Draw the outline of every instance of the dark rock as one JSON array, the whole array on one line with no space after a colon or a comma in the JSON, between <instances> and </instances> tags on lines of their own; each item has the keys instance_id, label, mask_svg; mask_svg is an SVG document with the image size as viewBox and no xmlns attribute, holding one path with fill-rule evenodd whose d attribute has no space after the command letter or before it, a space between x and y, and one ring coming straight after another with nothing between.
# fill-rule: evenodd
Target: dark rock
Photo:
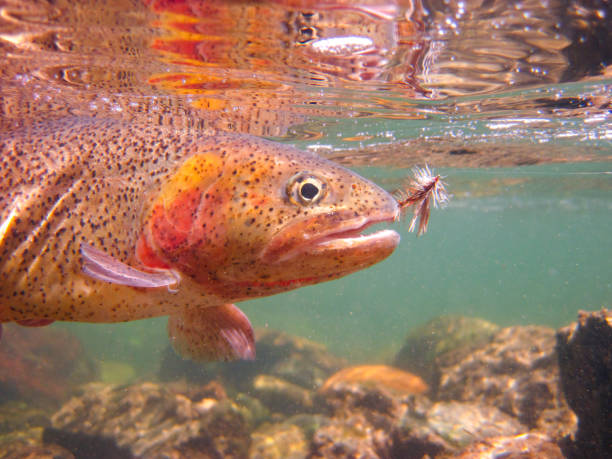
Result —
<instances>
[{"instance_id":1,"label":"dark rock","mask_svg":"<svg viewBox=\"0 0 612 459\"><path fill-rule=\"evenodd\" d=\"M68 398L76 387L95 378L97 373L93 362L87 357L79 340L65 330L47 327L39 328L23 327L11 324L5 324L0 345L0 402L21 399L33 402L54 405Z\"/></svg>"},{"instance_id":2,"label":"dark rock","mask_svg":"<svg viewBox=\"0 0 612 459\"><path fill-rule=\"evenodd\" d=\"M43 437L43 442L48 445L58 445L73 454L76 459L84 458L93 459L103 459L111 457L117 459L130 459L133 457L128 448L123 448L119 447L113 438L76 432L70 432L49 427L44 430Z\"/></svg>"},{"instance_id":3,"label":"dark rock","mask_svg":"<svg viewBox=\"0 0 612 459\"><path fill-rule=\"evenodd\" d=\"M257 376L253 382L253 388L255 396L267 407L272 411L287 415L291 415L313 411L314 405L312 392L297 385L286 381L277 377L263 374Z\"/></svg>"},{"instance_id":4,"label":"dark rock","mask_svg":"<svg viewBox=\"0 0 612 459\"><path fill-rule=\"evenodd\" d=\"M474 402L494 406L516 418L529 429L537 429L546 433L555 438L559 438L571 431L575 426L575 418L569 409L559 387L559 373L554 345L554 330L545 327L535 326L519 326L502 329L494 336L491 342L473 352L454 364L446 367L441 366L442 373L438 394L439 400Z\"/></svg>"},{"instance_id":5,"label":"dark rock","mask_svg":"<svg viewBox=\"0 0 612 459\"><path fill-rule=\"evenodd\" d=\"M392 443L390 450L390 457L395 459L421 459L427 457L436 457L439 455L453 451L453 448L446 443L444 439L430 430L426 424L415 424L410 426L404 425L400 428L393 430L391 439Z\"/></svg>"},{"instance_id":6,"label":"dark rock","mask_svg":"<svg viewBox=\"0 0 612 459\"><path fill-rule=\"evenodd\" d=\"M315 431L312 439L313 457L354 458L388 458L394 447L398 421L405 410L403 398L395 392L384 387L367 384L342 382L332 385L318 394L328 411L333 417ZM431 403L424 397L416 397L427 406ZM415 401L414 405L422 406Z\"/></svg>"},{"instance_id":7,"label":"dark rock","mask_svg":"<svg viewBox=\"0 0 612 459\"><path fill-rule=\"evenodd\" d=\"M590 313L580 312L578 323L560 330L557 334L557 350L560 368L562 388L569 405L578 417L578 428L573 442L569 441L565 453L572 458L612 457L612 314L603 308L603 311Z\"/></svg>"},{"instance_id":8,"label":"dark rock","mask_svg":"<svg viewBox=\"0 0 612 459\"><path fill-rule=\"evenodd\" d=\"M488 343L500 327L483 319L449 315L435 318L409 333L402 348L398 353L394 361L394 366L417 374L423 378L430 387L430 396L435 398L441 373L440 365L447 366L460 360L474 350Z\"/></svg>"},{"instance_id":9,"label":"dark rock","mask_svg":"<svg viewBox=\"0 0 612 459\"><path fill-rule=\"evenodd\" d=\"M400 402L400 398L396 394L389 390L381 387L353 383L351 384L339 384L335 385L319 395L323 398L324 402L335 418L349 418L358 412L361 415L373 426L377 428L386 429L390 430L401 413L402 409Z\"/></svg>"},{"instance_id":10,"label":"dark rock","mask_svg":"<svg viewBox=\"0 0 612 459\"><path fill-rule=\"evenodd\" d=\"M402 414L396 422L392 429L392 445L390 453L390 457L400 459L420 459L427 456L431 457L435 457L443 453L451 453L456 449L445 440L428 425L427 420L427 412L432 408L432 402L424 396L412 396L404 399L402 406Z\"/></svg>"},{"instance_id":11,"label":"dark rock","mask_svg":"<svg viewBox=\"0 0 612 459\"><path fill-rule=\"evenodd\" d=\"M459 459L488 459L492 458L515 459L563 459L563 455L558 445L553 442L550 438L542 434L534 433L528 433L512 437L505 437L489 438L470 446L462 453L454 458Z\"/></svg>"},{"instance_id":12,"label":"dark rock","mask_svg":"<svg viewBox=\"0 0 612 459\"><path fill-rule=\"evenodd\" d=\"M95 384L85 387L83 395L70 399L52 418L55 437L65 435L68 443L61 443L66 446L79 435L111 439L119 449L128 449L130 454L141 457L153 457L166 456L175 458L188 457L245 457L248 452L250 440L246 416L239 407L228 400L205 398L195 401L182 394L152 383L144 383L123 387L106 386Z\"/></svg>"}]
</instances>

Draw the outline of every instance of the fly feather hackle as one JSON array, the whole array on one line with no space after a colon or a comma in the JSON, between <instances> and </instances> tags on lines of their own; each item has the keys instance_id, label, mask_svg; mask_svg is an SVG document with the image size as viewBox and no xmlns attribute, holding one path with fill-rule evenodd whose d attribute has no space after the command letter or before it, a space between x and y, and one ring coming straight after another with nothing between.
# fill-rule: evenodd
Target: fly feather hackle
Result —
<instances>
[{"instance_id":1,"label":"fly feather hackle","mask_svg":"<svg viewBox=\"0 0 612 459\"><path fill-rule=\"evenodd\" d=\"M448 196L443 179L440 175L434 175L427 165L422 168L417 167L413 168L413 176L406 187L395 192L394 195L403 213L409 207L413 206L413 215L409 227L409 231L413 232L418 226L417 235L424 234L427 230L430 215L431 207L437 207L446 204L448 200Z\"/></svg>"}]
</instances>

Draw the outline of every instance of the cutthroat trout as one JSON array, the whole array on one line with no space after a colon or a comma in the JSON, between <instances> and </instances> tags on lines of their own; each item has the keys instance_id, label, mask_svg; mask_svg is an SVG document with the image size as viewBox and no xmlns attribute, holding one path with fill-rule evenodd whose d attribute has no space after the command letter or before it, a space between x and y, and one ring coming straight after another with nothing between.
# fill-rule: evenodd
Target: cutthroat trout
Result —
<instances>
[{"instance_id":1,"label":"cutthroat trout","mask_svg":"<svg viewBox=\"0 0 612 459\"><path fill-rule=\"evenodd\" d=\"M14 322L24 325L41 325L54 321L119 322L169 315L169 334L174 347L181 355L198 360L255 358L254 339L249 320L233 303L335 279L377 263L392 253L400 239L394 230L382 230L365 236L360 233L372 224L396 220L400 212L397 201L383 189L342 167L308 152L248 136L225 134L209 136L196 132L110 120L71 119L11 132L0 140L0 322Z\"/></svg>"}]
</instances>

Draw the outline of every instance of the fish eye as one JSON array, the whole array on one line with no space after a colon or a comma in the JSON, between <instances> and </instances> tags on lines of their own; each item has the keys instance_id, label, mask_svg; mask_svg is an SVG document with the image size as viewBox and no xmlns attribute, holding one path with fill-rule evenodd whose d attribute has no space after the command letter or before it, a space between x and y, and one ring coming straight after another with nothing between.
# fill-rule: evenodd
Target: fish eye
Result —
<instances>
[{"instance_id":1,"label":"fish eye","mask_svg":"<svg viewBox=\"0 0 612 459\"><path fill-rule=\"evenodd\" d=\"M289 180L287 187L287 194L292 202L303 205L311 205L320 201L325 195L327 190L327 186L325 182L312 174L306 172L302 172L297 174Z\"/></svg>"}]
</instances>

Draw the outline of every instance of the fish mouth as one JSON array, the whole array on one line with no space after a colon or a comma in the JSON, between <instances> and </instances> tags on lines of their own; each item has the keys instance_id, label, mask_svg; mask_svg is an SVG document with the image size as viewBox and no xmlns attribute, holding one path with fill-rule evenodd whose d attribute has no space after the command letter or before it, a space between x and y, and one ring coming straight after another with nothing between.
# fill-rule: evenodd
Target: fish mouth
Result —
<instances>
[{"instance_id":1,"label":"fish mouth","mask_svg":"<svg viewBox=\"0 0 612 459\"><path fill-rule=\"evenodd\" d=\"M308 251L312 253L320 251L354 249L377 246L386 245L392 242L395 247L399 242L399 235L396 231L388 229L380 230L370 234L365 235L361 233L368 227L378 222L369 222L356 229L345 231L333 234L313 243Z\"/></svg>"},{"instance_id":2,"label":"fish mouth","mask_svg":"<svg viewBox=\"0 0 612 459\"><path fill-rule=\"evenodd\" d=\"M303 254L318 255L328 252L361 252L371 257L377 252L391 253L399 243L400 237L397 232L389 229L384 229L368 234L362 234L366 229L376 224L395 222L399 217L399 210L395 210L373 216L360 216L346 219L342 219L342 212L333 212L329 214L319 215L292 225L277 235L262 255L265 260L276 263L285 262ZM316 234L310 235L304 230L299 238L293 236L302 228L308 228L314 225L324 226ZM327 217L330 223L327 228L320 221ZM283 239L291 241L288 243L282 243Z\"/></svg>"}]
</instances>

